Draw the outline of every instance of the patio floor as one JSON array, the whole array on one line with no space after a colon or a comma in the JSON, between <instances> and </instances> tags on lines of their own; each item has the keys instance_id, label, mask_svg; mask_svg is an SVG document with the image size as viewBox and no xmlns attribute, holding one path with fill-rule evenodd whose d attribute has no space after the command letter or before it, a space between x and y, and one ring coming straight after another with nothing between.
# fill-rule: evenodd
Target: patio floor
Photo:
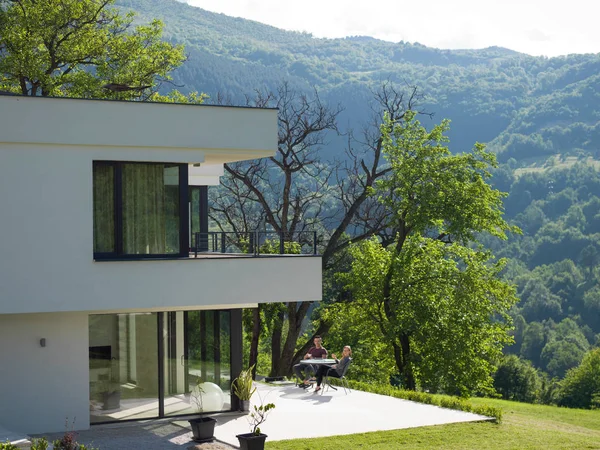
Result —
<instances>
[{"instance_id":1,"label":"patio floor","mask_svg":"<svg viewBox=\"0 0 600 450\"><path fill-rule=\"evenodd\" d=\"M325 391L323 395L291 385L276 386L260 384L251 402L275 403L276 407L260 429L268 436L268 441L332 436L346 434L379 431L462 422L489 420L487 417L354 390L346 395L343 389ZM138 448L149 450L181 449L195 445L191 438L191 432L187 421L178 418L108 425L96 425L89 430L79 432L77 438L80 443L92 444L102 450L116 450ZM203 445L197 448L229 448L227 444L238 449L237 434L249 432L248 416L229 413L216 416L217 424L215 429L216 445L212 446ZM53 439L60 438L60 433L48 436Z\"/></svg>"}]
</instances>

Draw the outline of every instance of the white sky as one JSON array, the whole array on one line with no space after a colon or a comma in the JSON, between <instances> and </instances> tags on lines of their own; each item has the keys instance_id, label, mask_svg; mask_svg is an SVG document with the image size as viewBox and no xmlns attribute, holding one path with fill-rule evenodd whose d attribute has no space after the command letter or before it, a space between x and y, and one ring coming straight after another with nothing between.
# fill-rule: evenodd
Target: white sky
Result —
<instances>
[{"instance_id":1,"label":"white sky","mask_svg":"<svg viewBox=\"0 0 600 450\"><path fill-rule=\"evenodd\" d=\"M360 35L370 36L394 42L402 41L417 42L432 47L448 49L467 48L482 48L496 45L533 55L555 56L573 53L600 53L600 0L420 0L259 0L183 0L192 5L231 16L246 18L288 30L311 32L316 37L340 37Z\"/></svg>"}]
</instances>

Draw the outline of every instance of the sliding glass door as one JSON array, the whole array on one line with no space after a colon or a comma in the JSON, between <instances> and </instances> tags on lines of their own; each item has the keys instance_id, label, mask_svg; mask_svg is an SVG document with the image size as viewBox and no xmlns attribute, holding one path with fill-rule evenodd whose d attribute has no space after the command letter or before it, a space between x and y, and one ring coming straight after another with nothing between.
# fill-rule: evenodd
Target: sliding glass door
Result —
<instances>
[{"instance_id":1,"label":"sliding glass door","mask_svg":"<svg viewBox=\"0 0 600 450\"><path fill-rule=\"evenodd\" d=\"M205 412L215 412L231 409L230 385L231 379L231 313L227 311L174 311L176 312L93 315L89 315L90 423L97 423L161 417L196 413L200 408Z\"/></svg>"},{"instance_id":2,"label":"sliding glass door","mask_svg":"<svg viewBox=\"0 0 600 450\"><path fill-rule=\"evenodd\" d=\"M143 314L125 314L91 315L89 319L90 416L91 423L158 417L158 378L157 313L145 313Z\"/></svg>"},{"instance_id":3,"label":"sliding glass door","mask_svg":"<svg viewBox=\"0 0 600 450\"><path fill-rule=\"evenodd\" d=\"M166 349L164 369L164 395L165 415L195 414L201 409L205 412L213 412L231 409L230 396L231 367L230 362L230 313L226 311L188 311L166 313L167 319L164 326L164 345Z\"/></svg>"}]
</instances>

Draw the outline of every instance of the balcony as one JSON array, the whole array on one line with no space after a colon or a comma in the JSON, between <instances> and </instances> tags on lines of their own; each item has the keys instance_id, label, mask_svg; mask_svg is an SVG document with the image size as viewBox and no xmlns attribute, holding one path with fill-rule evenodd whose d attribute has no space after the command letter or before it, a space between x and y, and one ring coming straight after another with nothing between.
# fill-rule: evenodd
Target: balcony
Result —
<instances>
[{"instance_id":1,"label":"balcony","mask_svg":"<svg viewBox=\"0 0 600 450\"><path fill-rule=\"evenodd\" d=\"M197 232L192 235L190 257L194 258L225 257L298 256L318 256L318 237L316 231L310 231L290 233L286 232L254 231L250 232Z\"/></svg>"}]
</instances>

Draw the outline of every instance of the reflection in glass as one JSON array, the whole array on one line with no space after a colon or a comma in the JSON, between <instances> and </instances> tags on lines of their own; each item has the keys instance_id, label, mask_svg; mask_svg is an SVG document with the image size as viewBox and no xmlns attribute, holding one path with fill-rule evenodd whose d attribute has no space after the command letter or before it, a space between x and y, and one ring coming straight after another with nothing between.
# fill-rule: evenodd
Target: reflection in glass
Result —
<instances>
[{"instance_id":1,"label":"reflection in glass","mask_svg":"<svg viewBox=\"0 0 600 450\"><path fill-rule=\"evenodd\" d=\"M179 253L179 165L133 164L123 164L122 171L122 204L123 226L123 254L168 254Z\"/></svg>"},{"instance_id":2,"label":"reflection in glass","mask_svg":"<svg viewBox=\"0 0 600 450\"><path fill-rule=\"evenodd\" d=\"M231 358L231 329L229 311L177 311L162 313L89 315L89 324L90 423L94 423L159 417L161 413L159 389L159 374L163 374L164 396L163 404L165 416L197 413L200 408L205 412L230 410ZM159 361L159 337L164 356ZM201 398L197 396L199 383L203 393ZM159 316L163 328L158 330Z\"/></svg>"},{"instance_id":3,"label":"reflection in glass","mask_svg":"<svg viewBox=\"0 0 600 450\"><path fill-rule=\"evenodd\" d=\"M115 169L113 165L104 163L95 162L93 168L93 213L94 227L93 231L94 241L94 253L111 253L115 251L115 207L114 202L115 194L114 185Z\"/></svg>"},{"instance_id":4,"label":"reflection in glass","mask_svg":"<svg viewBox=\"0 0 600 450\"><path fill-rule=\"evenodd\" d=\"M145 313L143 314L123 314L89 315L89 347L90 391L90 423L158 417L158 380L157 313Z\"/></svg>"},{"instance_id":5,"label":"reflection in glass","mask_svg":"<svg viewBox=\"0 0 600 450\"><path fill-rule=\"evenodd\" d=\"M197 413L201 408L203 412L214 412L230 409L230 386L231 382L230 367L230 313L226 311L187 311L167 313L165 323L165 365L165 415L172 415Z\"/></svg>"}]
</instances>

